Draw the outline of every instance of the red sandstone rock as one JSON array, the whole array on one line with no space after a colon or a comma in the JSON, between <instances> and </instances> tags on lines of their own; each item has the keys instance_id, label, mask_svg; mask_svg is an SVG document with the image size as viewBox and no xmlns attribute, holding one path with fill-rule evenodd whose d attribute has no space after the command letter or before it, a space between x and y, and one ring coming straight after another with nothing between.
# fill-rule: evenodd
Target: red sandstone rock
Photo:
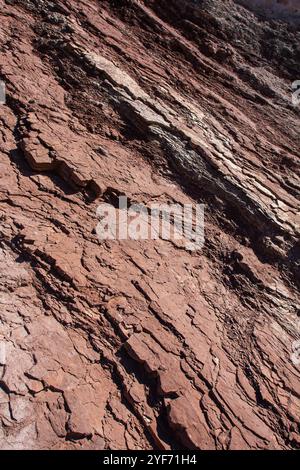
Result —
<instances>
[{"instance_id":1,"label":"red sandstone rock","mask_svg":"<svg viewBox=\"0 0 300 470\"><path fill-rule=\"evenodd\" d=\"M276 40L269 38L271 26L232 1L208 0L200 4L183 0L157 0L128 2L65 0L58 1L0 0L0 79L6 81L7 103L0 106L0 377L0 449L299 449L300 364L292 360L293 344L299 337L299 110L291 105L290 86L299 67L299 31L276 21L272 26ZM175 240L97 240L97 204L114 203L119 194L149 207L151 203L206 204L205 225L206 242L201 252L191 252ZM242 32L237 15L246 26Z\"/></svg>"}]
</instances>

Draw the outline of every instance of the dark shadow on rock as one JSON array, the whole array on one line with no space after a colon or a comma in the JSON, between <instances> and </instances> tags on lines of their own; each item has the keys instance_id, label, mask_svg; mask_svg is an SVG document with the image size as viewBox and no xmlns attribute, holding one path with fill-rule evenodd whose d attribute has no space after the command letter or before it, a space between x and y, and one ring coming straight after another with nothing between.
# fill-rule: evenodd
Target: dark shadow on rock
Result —
<instances>
[{"instance_id":1,"label":"dark shadow on rock","mask_svg":"<svg viewBox=\"0 0 300 470\"><path fill-rule=\"evenodd\" d=\"M15 164L17 168L23 176L30 177L42 174L47 176L54 184L54 185L66 195L69 196L77 194L82 192L80 188L75 188L65 181L59 176L50 171L36 171L32 169L26 160L22 151L17 148L10 152L10 157L11 161Z\"/></svg>"}]
</instances>

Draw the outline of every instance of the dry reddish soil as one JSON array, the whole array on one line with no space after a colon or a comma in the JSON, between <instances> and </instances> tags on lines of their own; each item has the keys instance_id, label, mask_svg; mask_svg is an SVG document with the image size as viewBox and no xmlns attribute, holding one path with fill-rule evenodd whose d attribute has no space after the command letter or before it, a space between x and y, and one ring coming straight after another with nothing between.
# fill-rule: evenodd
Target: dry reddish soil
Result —
<instances>
[{"instance_id":1,"label":"dry reddish soil","mask_svg":"<svg viewBox=\"0 0 300 470\"><path fill-rule=\"evenodd\" d=\"M0 79L6 83L7 101L0 108L0 326L0 448L5 449L290 449L300 448L299 421L300 398L299 303L300 246L299 241L299 107L292 105L291 83L300 78L300 33L295 24L266 20L233 1L135 0L0 0ZM176 240L100 241L96 234L98 204L105 202L116 206L120 194L148 207L155 203L205 203L205 245L201 251L190 251Z\"/></svg>"}]
</instances>

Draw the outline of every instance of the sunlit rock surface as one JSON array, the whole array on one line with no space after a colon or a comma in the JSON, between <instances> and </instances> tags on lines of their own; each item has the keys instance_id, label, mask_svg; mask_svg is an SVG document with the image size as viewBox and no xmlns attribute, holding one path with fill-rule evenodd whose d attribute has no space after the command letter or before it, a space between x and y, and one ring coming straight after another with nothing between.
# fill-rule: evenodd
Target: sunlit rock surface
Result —
<instances>
[{"instance_id":1,"label":"sunlit rock surface","mask_svg":"<svg viewBox=\"0 0 300 470\"><path fill-rule=\"evenodd\" d=\"M299 107L292 102L292 83L299 79L300 47L299 29L284 22L270 23L233 1L129 0L107 1L85 0L0 0L0 78L6 85L6 105L0 105L0 420L0 449L299 449L300 368L299 276L300 272L299 217ZM201 251L192 251L173 240L98 240L96 207L103 202L115 205L119 195L150 208L151 204L205 204L205 244Z\"/></svg>"}]
</instances>

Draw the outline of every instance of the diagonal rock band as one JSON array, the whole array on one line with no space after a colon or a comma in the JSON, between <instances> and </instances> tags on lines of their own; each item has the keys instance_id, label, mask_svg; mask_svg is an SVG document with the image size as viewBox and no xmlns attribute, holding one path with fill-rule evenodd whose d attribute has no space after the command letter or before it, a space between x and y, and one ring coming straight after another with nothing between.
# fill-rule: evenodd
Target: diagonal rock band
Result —
<instances>
[{"instance_id":1,"label":"diagonal rock band","mask_svg":"<svg viewBox=\"0 0 300 470\"><path fill-rule=\"evenodd\" d=\"M293 89L292 98L292 102L294 106L300 106L300 80L297 80L292 83L292 91Z\"/></svg>"},{"instance_id":2,"label":"diagonal rock band","mask_svg":"<svg viewBox=\"0 0 300 470\"><path fill-rule=\"evenodd\" d=\"M0 80L0 105L4 105L6 102L6 87L5 82Z\"/></svg>"}]
</instances>

